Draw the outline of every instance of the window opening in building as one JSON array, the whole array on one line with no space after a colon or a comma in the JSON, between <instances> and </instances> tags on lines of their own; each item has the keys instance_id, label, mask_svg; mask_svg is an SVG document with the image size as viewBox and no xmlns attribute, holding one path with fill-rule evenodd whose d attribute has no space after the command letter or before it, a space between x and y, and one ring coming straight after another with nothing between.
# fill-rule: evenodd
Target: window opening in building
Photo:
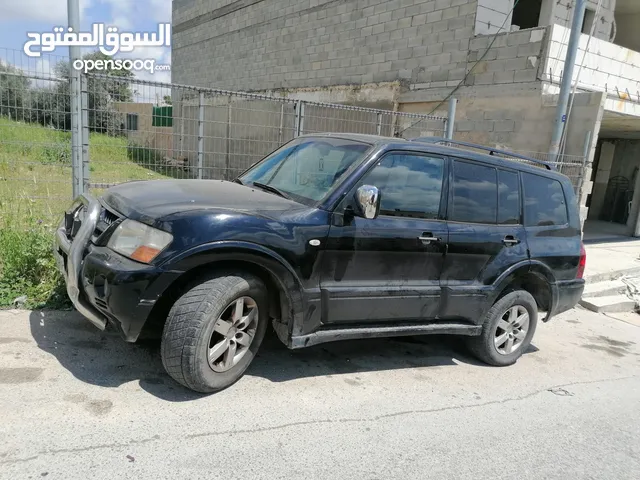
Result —
<instances>
[{"instance_id":1,"label":"window opening in building","mask_svg":"<svg viewBox=\"0 0 640 480\"><path fill-rule=\"evenodd\" d=\"M539 27L539 20L541 12L543 0L520 0L513 10L512 21L512 25L517 25L521 30L524 29Z\"/></svg>"}]
</instances>

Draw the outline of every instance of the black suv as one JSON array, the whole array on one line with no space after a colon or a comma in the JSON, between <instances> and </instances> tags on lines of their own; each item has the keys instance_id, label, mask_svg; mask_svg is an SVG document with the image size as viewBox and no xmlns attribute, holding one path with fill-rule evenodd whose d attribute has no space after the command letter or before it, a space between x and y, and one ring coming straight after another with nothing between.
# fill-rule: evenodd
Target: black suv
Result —
<instances>
[{"instance_id":1,"label":"black suv","mask_svg":"<svg viewBox=\"0 0 640 480\"><path fill-rule=\"evenodd\" d=\"M571 181L544 162L480 146L430 138L411 140L352 134L322 134L296 138L265 158L232 182L212 180L181 180L133 182L110 188L99 200L85 194L75 201L56 234L55 253L67 282L67 291L77 309L101 330L109 323L117 328L127 342L136 342L144 328L162 327L161 356L167 372L178 382L198 392L215 392L238 381L255 356L271 319L277 336L290 349L336 340L435 333L464 335L472 352L486 363L499 366L513 364L528 347L536 329L539 310L546 313L545 320L576 305L583 291L585 258L578 210Z\"/></svg>"}]
</instances>

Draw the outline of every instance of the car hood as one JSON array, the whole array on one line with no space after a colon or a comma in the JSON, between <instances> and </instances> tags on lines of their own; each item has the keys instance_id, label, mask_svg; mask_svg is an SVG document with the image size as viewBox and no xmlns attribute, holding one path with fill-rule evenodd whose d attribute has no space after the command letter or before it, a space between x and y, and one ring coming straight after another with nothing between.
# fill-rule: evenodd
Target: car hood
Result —
<instances>
[{"instance_id":1,"label":"car hood","mask_svg":"<svg viewBox=\"0 0 640 480\"><path fill-rule=\"evenodd\" d=\"M276 212L283 212L307 207L301 204L261 190L231 182L218 180L157 180L153 181L129 182L110 188L103 196L104 203L127 217L148 223L178 214L201 210L222 209L271 216Z\"/></svg>"}]
</instances>

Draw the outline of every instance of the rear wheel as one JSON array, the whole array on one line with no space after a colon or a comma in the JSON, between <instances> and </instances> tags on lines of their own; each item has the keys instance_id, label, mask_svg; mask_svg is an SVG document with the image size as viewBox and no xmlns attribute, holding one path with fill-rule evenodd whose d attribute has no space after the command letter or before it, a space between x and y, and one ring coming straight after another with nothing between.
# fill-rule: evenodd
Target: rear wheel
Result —
<instances>
[{"instance_id":1,"label":"rear wheel","mask_svg":"<svg viewBox=\"0 0 640 480\"><path fill-rule=\"evenodd\" d=\"M534 335L537 323L537 306L534 298L527 292L523 290L509 292L498 300L486 314L481 335L477 337L468 338L468 345L473 354L481 360L491 365L502 366L514 364L529 346Z\"/></svg>"},{"instance_id":2,"label":"rear wheel","mask_svg":"<svg viewBox=\"0 0 640 480\"><path fill-rule=\"evenodd\" d=\"M253 275L228 273L215 276L196 285L181 296L170 309L163 333L161 351L163 365L170 376L183 385L198 392L211 393L224 389L237 381L249 366L263 339L268 324L268 295L263 282Z\"/></svg>"}]
</instances>

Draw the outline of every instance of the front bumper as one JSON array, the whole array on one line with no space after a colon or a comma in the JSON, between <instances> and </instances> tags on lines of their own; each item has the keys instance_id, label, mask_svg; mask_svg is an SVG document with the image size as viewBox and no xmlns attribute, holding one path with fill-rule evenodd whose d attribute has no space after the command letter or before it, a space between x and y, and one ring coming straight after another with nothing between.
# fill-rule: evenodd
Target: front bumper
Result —
<instances>
[{"instance_id":1,"label":"front bumper","mask_svg":"<svg viewBox=\"0 0 640 480\"><path fill-rule=\"evenodd\" d=\"M106 247L94 245L91 241L102 207L98 201L89 195L83 195L77 200L85 210L84 218L75 236L70 241L65 227L60 227L55 233L54 254L67 286L67 292L76 309L99 329L104 330L107 323L113 324L120 332L126 341L135 343L156 302L171 284L182 272L161 269L152 265L141 264L116 253Z\"/></svg>"},{"instance_id":2,"label":"front bumper","mask_svg":"<svg viewBox=\"0 0 640 480\"><path fill-rule=\"evenodd\" d=\"M85 250L97 223L101 208L99 202L92 197L83 195L78 198L86 210L85 217L72 242L68 238L64 225L58 228L55 235L54 256L66 283L68 295L76 309L92 323L101 330L105 329L107 322L106 317L102 314L84 298L79 289L80 273Z\"/></svg>"}]
</instances>

